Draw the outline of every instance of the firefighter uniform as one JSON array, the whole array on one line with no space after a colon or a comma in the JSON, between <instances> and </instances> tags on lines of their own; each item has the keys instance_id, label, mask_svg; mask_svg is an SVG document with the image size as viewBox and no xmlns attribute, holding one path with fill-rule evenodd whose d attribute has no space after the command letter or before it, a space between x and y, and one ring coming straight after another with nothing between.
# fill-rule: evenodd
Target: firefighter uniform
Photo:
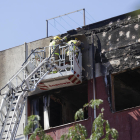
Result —
<instances>
[{"instance_id":1,"label":"firefighter uniform","mask_svg":"<svg viewBox=\"0 0 140 140\"><path fill-rule=\"evenodd\" d=\"M75 40L70 40L68 43L69 45L72 44L72 43L77 46L81 45L81 41L76 39ZM74 48L74 49L76 49ZM75 46L74 46L75 47Z\"/></svg>"},{"instance_id":2,"label":"firefighter uniform","mask_svg":"<svg viewBox=\"0 0 140 140\"><path fill-rule=\"evenodd\" d=\"M74 39L76 40L70 40L68 43L68 45L71 45L73 43L74 44L73 49L73 51L75 51L79 48L76 48L81 45L81 41L76 38ZM68 51L67 54L68 57L70 52L70 51ZM76 55L78 55L77 52Z\"/></svg>"},{"instance_id":3,"label":"firefighter uniform","mask_svg":"<svg viewBox=\"0 0 140 140\"><path fill-rule=\"evenodd\" d=\"M51 53L50 51L51 55L56 46L54 45L57 45L61 43L61 38L59 36L55 36L51 42L50 41L49 47L50 45L50 49ZM57 47L54 53L55 57L55 60L57 60L59 56L59 47Z\"/></svg>"},{"instance_id":4,"label":"firefighter uniform","mask_svg":"<svg viewBox=\"0 0 140 140\"><path fill-rule=\"evenodd\" d=\"M55 36L51 41L49 45L50 47L50 54L51 52L51 55L54 50L56 46L57 45L67 41L67 39L69 35L66 36L61 39L59 36ZM55 60L58 60L59 58L59 54L60 56L59 51L59 47L57 47L54 53ZM60 63L56 62L57 65ZM56 71L55 73L57 73Z\"/></svg>"},{"instance_id":5,"label":"firefighter uniform","mask_svg":"<svg viewBox=\"0 0 140 140\"><path fill-rule=\"evenodd\" d=\"M56 46L54 45L57 45L67 41L68 35L62 38L62 40L59 36L55 36L52 41L51 41L49 45L51 47L50 50L51 48L51 53L52 53ZM56 48L58 49L56 49L54 54L59 57L59 47ZM57 57L56 60L58 59Z\"/></svg>"}]
</instances>

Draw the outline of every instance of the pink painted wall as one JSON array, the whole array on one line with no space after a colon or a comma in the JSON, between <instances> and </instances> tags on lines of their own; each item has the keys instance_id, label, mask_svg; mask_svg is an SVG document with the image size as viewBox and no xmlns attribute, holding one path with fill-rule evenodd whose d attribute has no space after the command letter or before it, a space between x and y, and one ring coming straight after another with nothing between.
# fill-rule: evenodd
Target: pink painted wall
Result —
<instances>
[{"instance_id":1,"label":"pink painted wall","mask_svg":"<svg viewBox=\"0 0 140 140\"><path fill-rule=\"evenodd\" d=\"M112 113L108 102L108 98L104 81L104 77L100 77L96 78L96 98L101 99L105 102L100 106L103 107L105 109L104 114L104 118L109 121L111 127L117 129L117 130L119 133L119 139L117 140L140 140L140 107L138 107L131 109L115 113ZM71 123L73 124L69 124L62 126L61 126L54 128L49 129L51 130L46 130L45 132L53 137L53 140L59 140L61 136L62 135L66 133L70 127L74 125L76 123ZM93 118L93 111L90 107L88 110L89 116L88 120L81 121L80 123L84 125L87 129L88 135L89 137L91 133L91 129ZM89 80L88 83L88 100L90 101L93 97L93 84L92 80ZM101 111L97 110L97 114L99 114L99 112ZM39 140L38 137L37 140Z\"/></svg>"},{"instance_id":2,"label":"pink painted wall","mask_svg":"<svg viewBox=\"0 0 140 140\"><path fill-rule=\"evenodd\" d=\"M105 110L104 113L104 118L109 121L111 127L112 127L118 130L119 134L119 140L140 140L140 107L137 107L132 109L126 110L119 112L115 113L111 113L107 97L108 97L107 94L104 81L104 77L99 77L97 78L96 79L96 96L98 99L102 99L104 102L101 106L102 108L103 106ZM97 112L99 113L99 109Z\"/></svg>"}]
</instances>

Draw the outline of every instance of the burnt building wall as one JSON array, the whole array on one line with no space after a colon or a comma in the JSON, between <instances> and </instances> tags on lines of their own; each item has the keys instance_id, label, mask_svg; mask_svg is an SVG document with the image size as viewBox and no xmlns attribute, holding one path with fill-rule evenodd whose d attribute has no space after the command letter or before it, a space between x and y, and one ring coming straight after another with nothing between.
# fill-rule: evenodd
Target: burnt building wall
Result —
<instances>
[{"instance_id":1,"label":"burnt building wall","mask_svg":"<svg viewBox=\"0 0 140 140\"><path fill-rule=\"evenodd\" d=\"M93 57L91 58L93 65L90 67L91 71L94 70L95 82L96 88L95 86L96 98L101 99L105 102L102 106L105 110L104 115L105 119L109 120L110 125L118 130L119 134L119 140L133 140L131 139L138 140L139 138L139 126L140 122L139 117L139 97L140 95L137 84L138 84L139 71L140 61L140 10L134 12L122 15L109 19L93 24L85 26L76 30L69 31L68 33L72 34L85 34L87 40L90 47L93 47L94 53L92 53ZM129 76L125 77L118 85L117 82L124 77L122 75L118 76L119 80L114 82L115 79L113 74L117 74L122 73L126 71ZM114 87L118 90L119 94L115 95ZM117 111L117 107L121 109ZM138 104L134 105L137 101ZM133 76L132 73L136 73ZM99 112L97 110L97 115ZM122 90L122 93L119 92ZM134 95L135 92L135 97Z\"/></svg>"},{"instance_id":2,"label":"burnt building wall","mask_svg":"<svg viewBox=\"0 0 140 140\"><path fill-rule=\"evenodd\" d=\"M140 11L134 12L122 15L112 18L96 23L85 26L76 30L72 30L67 32L67 33L62 35L70 34L72 37L76 37L81 40L85 44L81 47L83 58L83 73L82 71L83 77L83 81L88 79L88 102L93 98L93 81L93 77L95 77L95 93L97 99L102 99L104 102L102 106L105 109L104 114L105 119L109 121L111 127L113 127L118 130L119 134L119 140L139 140L139 129L140 123L139 119L140 113L140 107L136 107L130 108L126 110L118 111L115 110L115 98L113 94L112 94L114 86L113 87L112 76L113 74L135 69L140 66ZM54 140L60 139L61 135L67 132L69 128L75 124L74 121L73 123L61 125L50 129L45 131L46 133L51 135ZM94 111L89 108L88 111L88 119L79 122L86 126L88 132L88 136L90 136L92 123L94 119ZM127 105L129 102L127 97L124 101L121 97L117 100L121 100L122 105L125 100L128 100ZM125 93L126 98L128 95L130 100L131 98L130 94ZM97 109L97 115L101 112ZM130 91L128 87L126 91ZM139 93L135 91L135 94L139 94ZM136 99L139 95L134 97ZM116 87L119 88L119 85Z\"/></svg>"},{"instance_id":3,"label":"burnt building wall","mask_svg":"<svg viewBox=\"0 0 140 140\"><path fill-rule=\"evenodd\" d=\"M76 37L81 40L85 44L81 47L83 58L83 81L88 79L88 102L93 98L93 82L91 79L95 78L95 90L97 99L103 99L104 103L102 107L106 108L104 113L105 119L109 120L110 125L118 130L119 134L119 140L135 140L139 139L139 129L140 123L139 119L140 113L140 107L133 108L120 112L116 112L112 109L114 104L113 103L115 99L112 96L112 88L113 88L111 76L113 74L137 68L140 66L140 11L130 13L126 14L115 17L99 22L85 26L76 30L72 30L67 32L67 33L62 35L70 34L71 36ZM5 68L1 67L1 74L3 74L5 69L9 67L8 63L12 61L16 63L15 66L17 66L16 60L18 60L18 64L25 60L27 54L30 54L31 50L40 47L48 46L50 38L45 38L37 41L32 42L25 45L20 46L16 48L0 52L3 58L1 63ZM46 131L46 133L50 134L54 139L58 140L62 134L63 134L69 130L67 129L76 123L70 123L72 124L67 124L63 126L59 126ZM88 109L88 119L79 122L85 125L88 131L88 136L90 135L92 123L94 116L93 110ZM23 137L22 132L23 134L23 124L25 124L25 119L22 119L20 126L20 131L16 134ZM9 71L4 73L8 76L4 76L4 80L0 84L1 88L7 81L10 73ZM14 56L15 52L20 52L23 59L19 60L18 54ZM26 113L24 112L24 118L27 117ZM11 50L14 50L14 54L13 52L11 56ZM41 93L43 91L36 91L37 93ZM12 73L16 71L16 69L13 70L15 71L11 71ZM12 62L10 66L14 66ZM18 68L20 65L19 66L13 68ZM99 112L97 110L97 115ZM28 106L29 109L29 103ZM30 110L27 111L30 112Z\"/></svg>"},{"instance_id":4,"label":"burnt building wall","mask_svg":"<svg viewBox=\"0 0 140 140\"><path fill-rule=\"evenodd\" d=\"M101 62L106 64L112 68L113 69L109 69L113 72L117 72L125 70L129 68L134 68L139 66L139 62L140 48L139 50L140 44L140 23L138 17L136 20L129 17L128 16L127 23L129 24L123 25L120 23L119 27L113 30L107 32L103 32L99 34L98 35L100 42L101 43L97 45L100 47L101 47Z\"/></svg>"},{"instance_id":5,"label":"burnt building wall","mask_svg":"<svg viewBox=\"0 0 140 140\"><path fill-rule=\"evenodd\" d=\"M137 79L139 75L138 69L140 65L139 63L140 57L140 32L139 11L137 14L131 13L113 18L103 27L98 29L93 30L94 38L94 47L96 47L95 63L99 63L101 68L101 75L96 76L95 82L96 88L95 87L96 93L96 99L102 99L104 102L102 106L105 109L104 116L109 122L111 126L118 130L119 134L119 140L139 140L139 126L140 122L139 117L139 103L134 106L133 102L135 103L139 100L138 96L140 95L138 88L133 86L137 86L138 82ZM120 74L118 73L122 73L115 80L115 74ZM127 72L127 77L123 77L123 72ZM131 75L133 71L137 72L133 76ZM136 96L134 98L134 92ZM97 115L99 112L97 109ZM119 80L125 78L121 81ZM116 110L119 108L121 110Z\"/></svg>"},{"instance_id":6,"label":"burnt building wall","mask_svg":"<svg viewBox=\"0 0 140 140\"><path fill-rule=\"evenodd\" d=\"M87 49L92 47L91 45L93 42L96 53L95 56L95 63L101 63L106 67L112 71L113 73L128 69L129 68L139 67L139 56L140 36L140 12L139 10L134 12L122 15L112 18L99 22L85 26L81 28L77 28L77 30L72 30L67 32L68 34L73 35L84 34L88 43L85 44L86 48ZM84 54L86 50L85 50L83 49L82 53ZM91 36L93 33L93 39ZM89 46L88 48L87 46L88 44ZM85 59L84 56L83 59Z\"/></svg>"}]
</instances>

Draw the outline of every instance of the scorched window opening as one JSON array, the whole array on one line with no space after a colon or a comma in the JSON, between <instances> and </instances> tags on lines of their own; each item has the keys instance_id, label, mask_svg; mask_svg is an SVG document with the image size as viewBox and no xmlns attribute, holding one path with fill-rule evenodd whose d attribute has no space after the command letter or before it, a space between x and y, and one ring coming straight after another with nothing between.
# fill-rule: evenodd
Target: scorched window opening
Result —
<instances>
[{"instance_id":1,"label":"scorched window opening","mask_svg":"<svg viewBox=\"0 0 140 140\"><path fill-rule=\"evenodd\" d=\"M139 68L132 70L128 70L124 72L112 75L111 77L112 81L112 103L113 111L119 111L130 108L138 106L140 106L140 84L139 86L140 80L140 68Z\"/></svg>"},{"instance_id":2,"label":"scorched window opening","mask_svg":"<svg viewBox=\"0 0 140 140\"><path fill-rule=\"evenodd\" d=\"M74 116L76 111L83 107L84 104L88 102L88 89L87 82L83 82L83 83L79 85L62 88L52 90L44 92L43 93L32 96L31 95L28 99L30 106L29 104L28 110L30 110L29 116L30 115L39 115L40 117L40 122L41 126L45 129L49 129L49 128L65 124L69 123L74 122ZM84 119L88 118L88 112L86 108L85 110Z\"/></svg>"}]
</instances>

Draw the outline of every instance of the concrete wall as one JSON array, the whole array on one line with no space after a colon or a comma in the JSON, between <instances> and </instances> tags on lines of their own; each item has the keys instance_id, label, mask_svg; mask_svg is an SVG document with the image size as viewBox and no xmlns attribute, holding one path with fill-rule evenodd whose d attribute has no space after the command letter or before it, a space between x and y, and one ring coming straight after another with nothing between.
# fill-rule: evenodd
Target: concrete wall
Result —
<instances>
[{"instance_id":1,"label":"concrete wall","mask_svg":"<svg viewBox=\"0 0 140 140\"><path fill-rule=\"evenodd\" d=\"M31 52L31 50L33 50L39 47L44 47L48 46L50 42L50 38L45 38L31 42L27 43L26 46L26 56L28 51L28 56ZM27 105L26 105L23 112L20 124L18 130L17 135L22 135L23 133L24 128L26 123L27 123ZM49 54L49 50L47 48L46 50L46 54ZM41 90L37 89L38 94L39 92L43 92ZM25 56L25 53L24 54Z\"/></svg>"},{"instance_id":2,"label":"concrete wall","mask_svg":"<svg viewBox=\"0 0 140 140\"><path fill-rule=\"evenodd\" d=\"M0 78L1 76L0 85L0 89L5 86L9 79L18 71L25 60L26 57L31 53L31 49L34 49L38 47L44 47L49 45L50 39L51 38L45 38L32 42L28 43L6 50L0 52ZM26 108L25 106L22 116L17 133L17 140L19 139L23 139L24 138L23 133L24 127L25 127L27 111L26 113ZM46 50L47 54L48 54L48 49ZM1 95L1 97L0 100L2 97Z\"/></svg>"},{"instance_id":3,"label":"concrete wall","mask_svg":"<svg viewBox=\"0 0 140 140\"><path fill-rule=\"evenodd\" d=\"M1 76L0 84L0 88L2 88L8 81L20 68L22 64L25 60L25 49L24 45L20 45L22 46L16 46L18 47L11 48L7 50L1 51L0 54L0 78Z\"/></svg>"},{"instance_id":4,"label":"concrete wall","mask_svg":"<svg viewBox=\"0 0 140 140\"><path fill-rule=\"evenodd\" d=\"M49 38L45 38L31 42L27 43L28 49L28 54L32 53L31 52L31 50L33 50L39 47L44 47L49 46L50 41L51 37ZM49 50L47 47L46 52L47 56L49 54Z\"/></svg>"},{"instance_id":5,"label":"concrete wall","mask_svg":"<svg viewBox=\"0 0 140 140\"><path fill-rule=\"evenodd\" d=\"M6 50L0 52L0 66L1 64L0 71L0 78L1 76L0 84L0 88L1 88L6 85L6 84L11 77L19 70L22 64L25 60L25 48L24 44L20 46L19 46ZM23 134L23 123L25 123L25 115L22 115L21 124L20 122L19 128L22 128L18 130L17 135ZM25 114L24 112L23 114ZM2 99L2 96L1 97Z\"/></svg>"}]
</instances>

